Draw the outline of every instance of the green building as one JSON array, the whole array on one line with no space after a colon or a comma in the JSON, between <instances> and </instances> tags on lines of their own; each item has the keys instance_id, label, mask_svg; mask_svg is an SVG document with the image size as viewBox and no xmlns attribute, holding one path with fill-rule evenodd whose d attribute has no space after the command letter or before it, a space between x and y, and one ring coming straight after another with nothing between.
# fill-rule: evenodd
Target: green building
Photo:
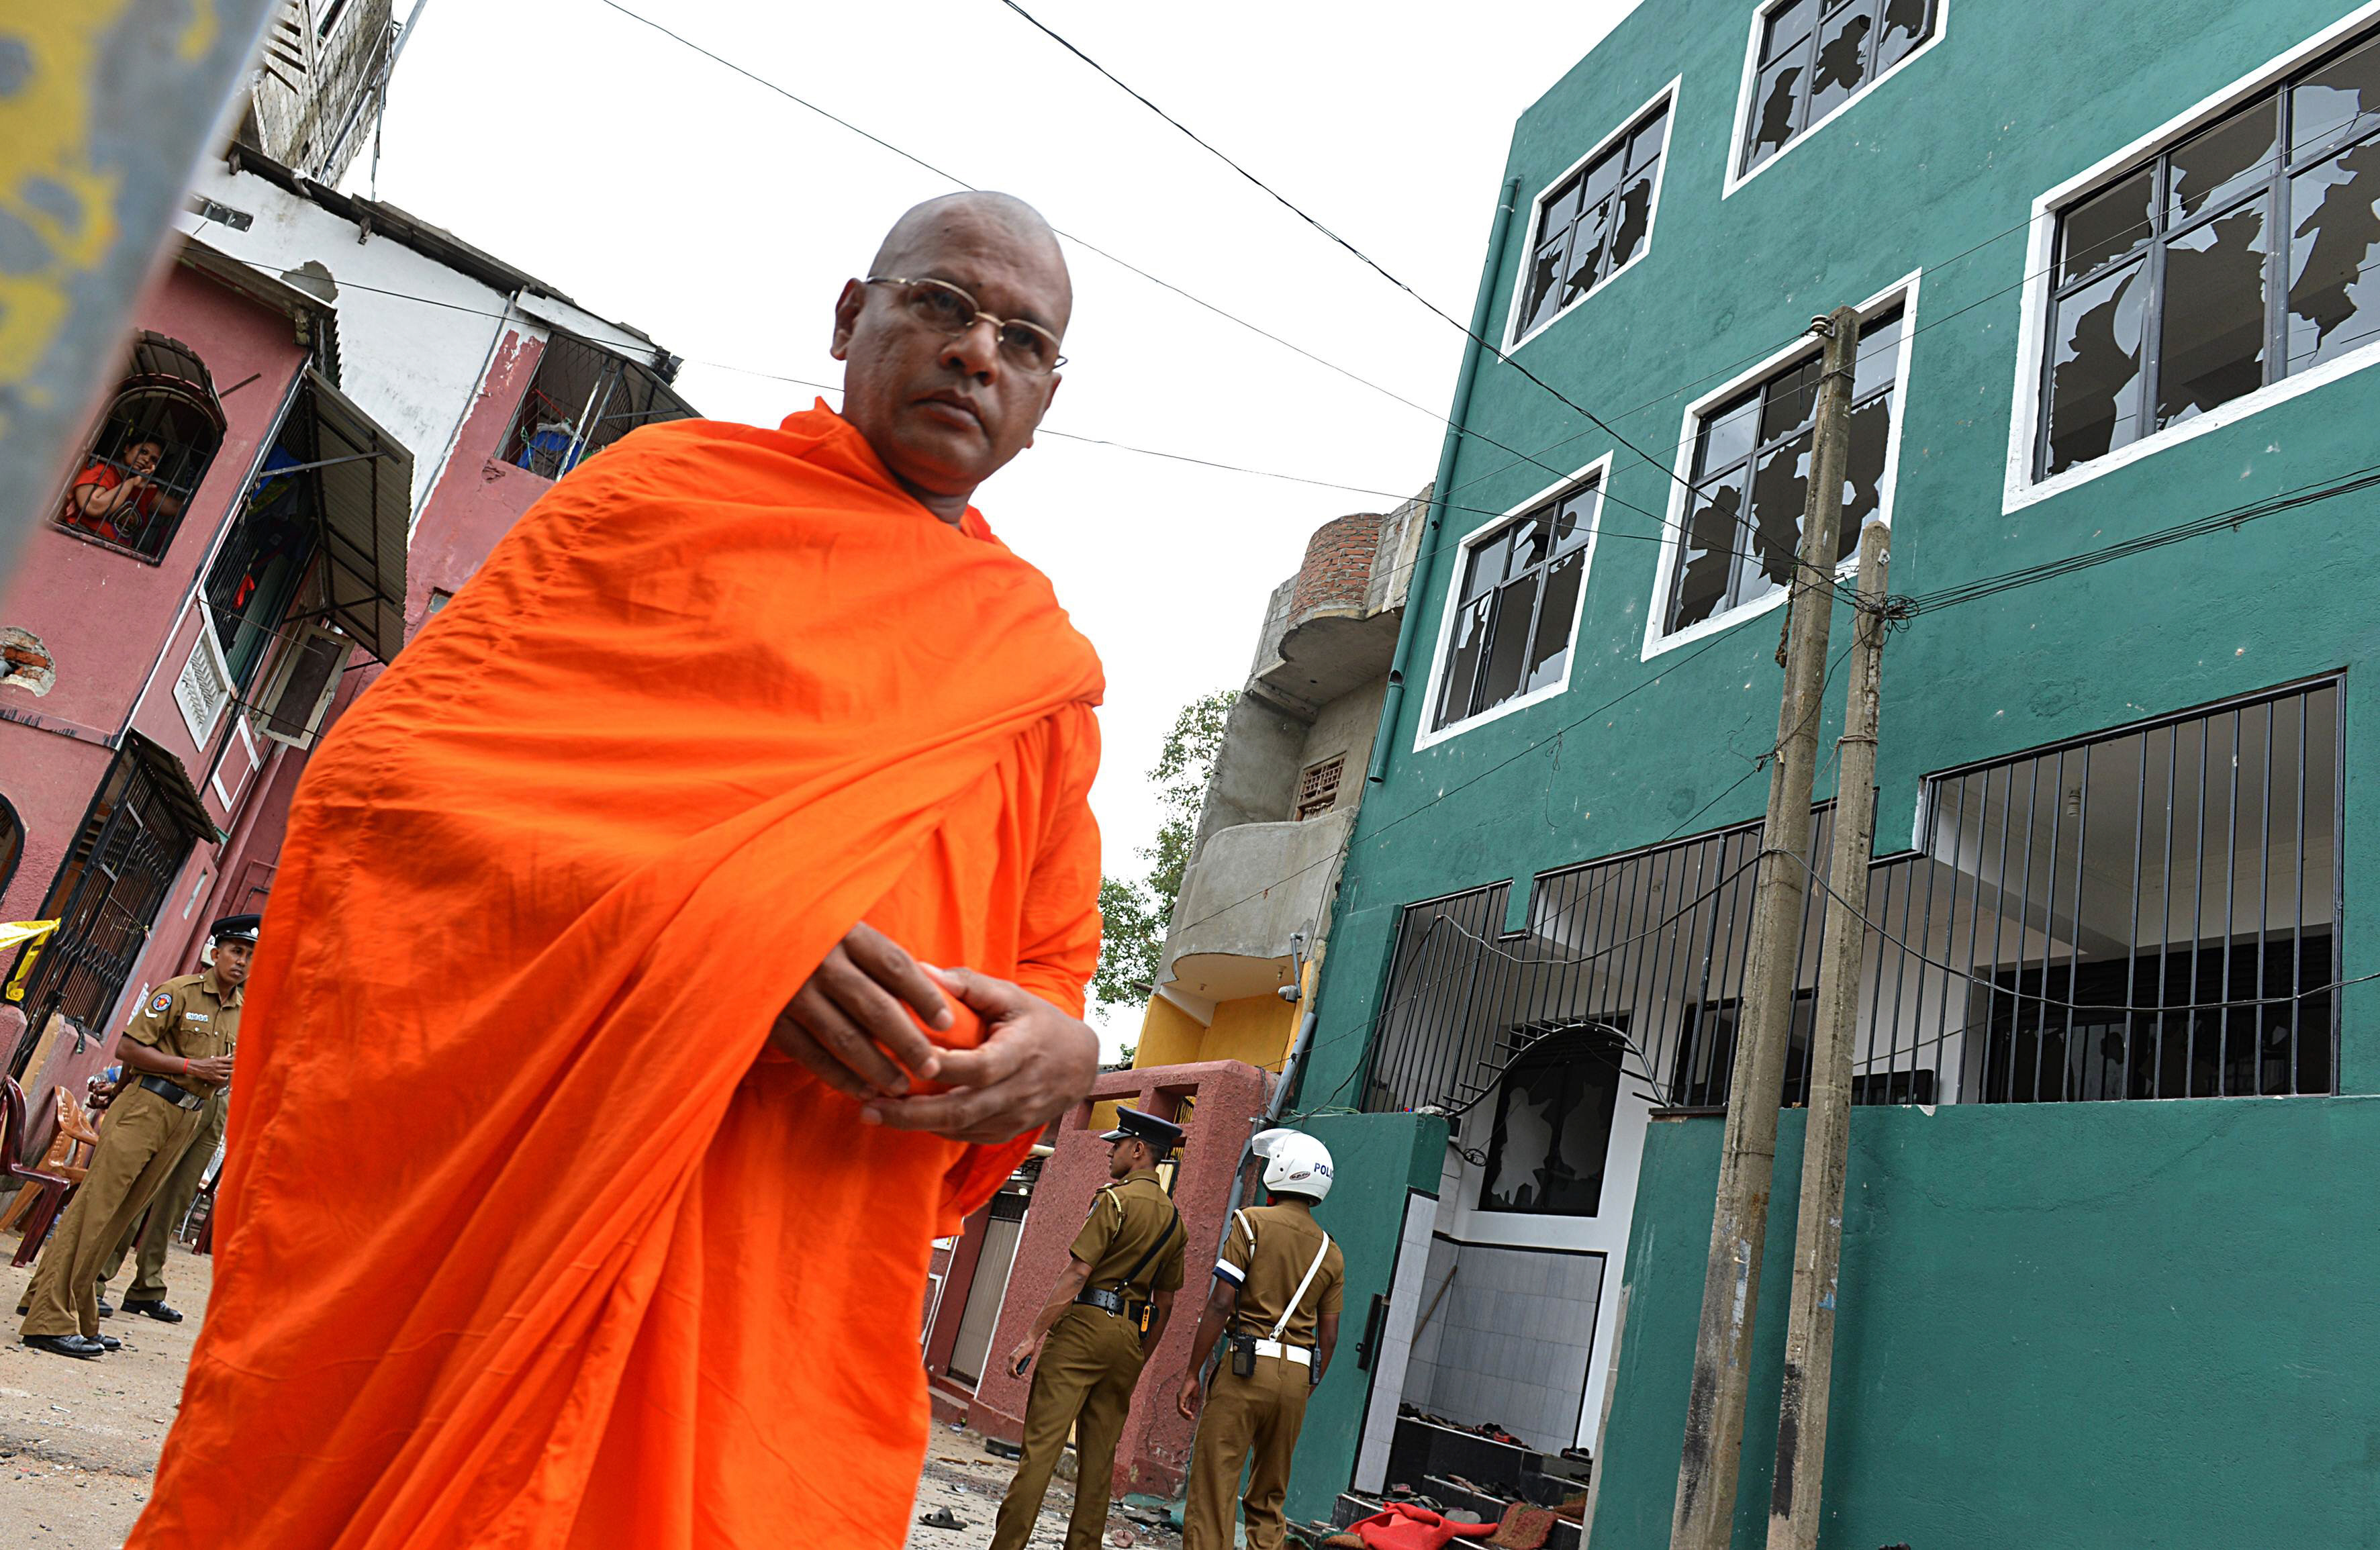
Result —
<instances>
[{"instance_id":1,"label":"green building","mask_svg":"<svg viewBox=\"0 0 2380 1550\"><path fill-rule=\"evenodd\" d=\"M1885 647L1878 786L1822 1544L2309 1547L2380 1544L2380 1245L2368 1181L2380 1149L2380 953L2345 926L2360 879L2380 876L2380 795L2356 746L2380 650L2380 3L2192 0L1648 0L1518 120L1478 305L1494 353L1467 365L1367 796L1353 830L1297 1110L1354 1156L1326 1215L1351 1254L1350 1338L1309 1416L1292 1510L1320 1516L1339 1490L1388 1483L1402 1405L1594 1459L1594 1550L1667 1544L1780 683L1779 638L1804 498L1818 348L1813 315L1862 309L1843 555L1868 520L1891 527L1891 591L1913 606ZM1792 1110L1781 1126L1736 1543L1764 1542L1803 1127ZM1836 607L1823 749L1838 735L1851 611ZM1812 888L1799 986L1815 987L1822 895ZM1806 1018L1780 1095L1803 1102ZM1815 854L1823 859L1833 780L1822 763Z\"/></svg>"}]
</instances>

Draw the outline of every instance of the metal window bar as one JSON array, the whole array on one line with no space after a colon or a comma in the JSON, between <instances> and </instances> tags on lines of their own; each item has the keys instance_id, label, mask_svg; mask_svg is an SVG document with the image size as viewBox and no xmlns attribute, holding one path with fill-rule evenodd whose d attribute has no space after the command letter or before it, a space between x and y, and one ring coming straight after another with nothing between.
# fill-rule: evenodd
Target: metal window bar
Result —
<instances>
[{"instance_id":1,"label":"metal window bar","mask_svg":"<svg viewBox=\"0 0 2380 1550\"><path fill-rule=\"evenodd\" d=\"M2336 1090L2342 690L2333 678L2292 685L1938 774L1925 782L1914 848L1874 863L1854 1048L1854 1103L2083 1101L2331 1093ZM1463 1113L1492 1096L1504 1071L1544 1036L1586 1027L1621 1039L1630 1089L1664 1107L1725 1102L1759 860L1757 825L1735 827L1539 876L1526 926L1502 935L1506 883L1409 906L1401 917L1363 1107ZM1819 978L1830 807L1814 824L1796 989L1807 999ZM1811 1007L1798 1001L1782 1101L1798 1104L1807 1093Z\"/></svg>"}]
</instances>

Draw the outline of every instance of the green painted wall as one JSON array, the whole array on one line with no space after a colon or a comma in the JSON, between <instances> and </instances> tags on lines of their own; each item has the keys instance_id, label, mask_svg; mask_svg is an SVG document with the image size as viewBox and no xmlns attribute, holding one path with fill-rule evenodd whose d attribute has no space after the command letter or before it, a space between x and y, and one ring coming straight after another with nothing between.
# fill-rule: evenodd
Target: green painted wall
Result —
<instances>
[{"instance_id":1,"label":"green painted wall","mask_svg":"<svg viewBox=\"0 0 2380 1550\"><path fill-rule=\"evenodd\" d=\"M1446 1144L1446 1123L1438 1118L1409 1115L1327 1115L1300 1120L1298 1125L1330 1149L1334 1169L1333 1189L1316 1217L1341 1247L1345 1260L1346 1291L1338 1348L1328 1374L1309 1401L1294 1459L1286 1510L1293 1520L1328 1519L1334 1498L1351 1483L1371 1374L1356 1367L1356 1345L1363 1334L1371 1296L1390 1287L1409 1190L1436 1193Z\"/></svg>"},{"instance_id":2,"label":"green painted wall","mask_svg":"<svg viewBox=\"0 0 2380 1550\"><path fill-rule=\"evenodd\" d=\"M1822 1546L1855 1550L1904 1542L1925 1550L2271 1550L2380 1545L2380 1239L2372 1232L2367 1159L2380 1152L2380 1098L2348 1097L1860 1109L1853 1115ZM1656 1124L1647 1142L1627 1268L1630 1311L1599 1488L1592 1550L1666 1550L1722 1126L1715 1119ZM1802 1133L1799 1112L1782 1125L1755 1355L1734 1544L1764 1545Z\"/></svg>"},{"instance_id":3,"label":"green painted wall","mask_svg":"<svg viewBox=\"0 0 2380 1550\"><path fill-rule=\"evenodd\" d=\"M1950 0L1941 42L1722 200L1750 0L1648 0L1519 120L1508 165L1526 200L1674 77L1681 80L1669 162L1646 257L1521 349L1518 357L1663 463L1649 465L1492 358L1483 369L1468 416L1473 430L1567 471L1615 453L1568 693L1414 754L1450 563L1415 587L1417 644L1385 782L1367 794L1349 858L1304 1101L1312 1108L1352 1102L1401 905L1758 817L1767 782L1750 763L1774 739L1779 613L1736 626L1712 649L1640 658L1685 406L1826 311L1923 269L1912 357L1900 394L1893 589L1912 594L2073 553L2371 464L2380 372L2357 374L2007 516L2000 512L2032 200L2342 16L2341 0L2104 0L2082 10L2027 0ZM2368 660L2380 646L2380 501L2368 491L1918 619L1888 645L1882 686L1880 851L1905 848L1924 774ZM2346 697L2349 890L2380 861L2380 802L2364 801L2374 674L2350 671ZM1455 503L1501 513L1555 478L1479 438L1463 442L1449 488ZM2358 1035L2380 1007L2380 986L2346 992L2343 1087L2380 1091L2380 1043ZM1524 259L1522 213L1495 282L1499 331ZM1429 541L1441 553L1488 516L1455 510ZM2343 931L2346 975L2380 968L2366 938ZM1469 227L1476 209L1435 212Z\"/></svg>"}]
</instances>

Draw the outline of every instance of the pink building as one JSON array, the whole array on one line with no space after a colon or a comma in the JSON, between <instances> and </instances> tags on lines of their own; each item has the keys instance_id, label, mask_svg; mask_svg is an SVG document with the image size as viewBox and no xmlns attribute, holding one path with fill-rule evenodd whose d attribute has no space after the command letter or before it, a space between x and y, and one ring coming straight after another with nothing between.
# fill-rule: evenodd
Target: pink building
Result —
<instances>
[{"instance_id":1,"label":"pink building","mask_svg":"<svg viewBox=\"0 0 2380 1550\"><path fill-rule=\"evenodd\" d=\"M46 525L30 536L0 604L0 921L60 919L50 941L0 964L0 1049L30 1095L79 1082L108 1060L129 999L195 965L210 919L260 907L270 890L289 803L315 739L558 475L638 425L692 414L668 385L676 362L639 333L589 315L556 290L394 207L348 198L235 147L225 165L202 172L179 249L140 309L122 374Z\"/></svg>"}]
</instances>

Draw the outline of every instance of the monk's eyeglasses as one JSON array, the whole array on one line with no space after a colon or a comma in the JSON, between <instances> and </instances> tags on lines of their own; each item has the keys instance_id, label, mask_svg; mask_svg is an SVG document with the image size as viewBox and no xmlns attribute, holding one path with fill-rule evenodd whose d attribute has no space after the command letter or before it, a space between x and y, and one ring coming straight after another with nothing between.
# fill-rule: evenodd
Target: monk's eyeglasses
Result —
<instances>
[{"instance_id":1,"label":"monk's eyeglasses","mask_svg":"<svg viewBox=\"0 0 2380 1550\"><path fill-rule=\"evenodd\" d=\"M1034 375L1046 375L1065 364L1058 336L1039 325L1017 320L1003 320L982 310L972 295L955 285L934 279L870 275L864 284L901 286L901 305L922 323L949 336L964 335L979 321L991 324L1002 357L1016 369Z\"/></svg>"}]
</instances>

